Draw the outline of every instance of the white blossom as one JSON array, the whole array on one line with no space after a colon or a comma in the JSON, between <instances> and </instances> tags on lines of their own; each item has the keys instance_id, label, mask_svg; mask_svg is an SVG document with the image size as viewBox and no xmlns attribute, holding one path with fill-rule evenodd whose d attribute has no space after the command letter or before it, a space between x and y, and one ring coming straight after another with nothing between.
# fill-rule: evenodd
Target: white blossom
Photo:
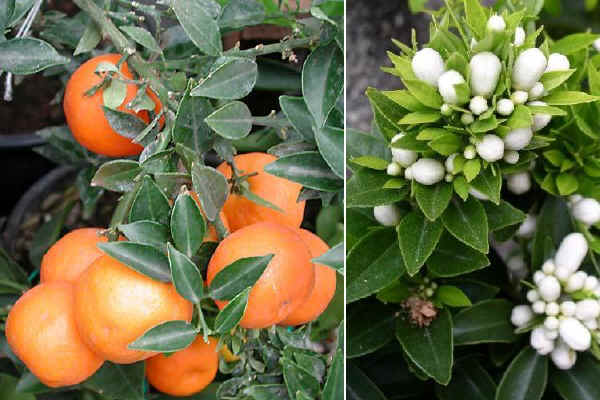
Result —
<instances>
[{"instance_id":1,"label":"white blossom","mask_svg":"<svg viewBox=\"0 0 600 400\"><path fill-rule=\"evenodd\" d=\"M436 50L429 48L424 48L413 55L412 64L412 68L415 75L418 79L427 83L437 88L439 78L445 72L445 64L440 54Z\"/></svg>"},{"instance_id":2,"label":"white blossom","mask_svg":"<svg viewBox=\"0 0 600 400\"><path fill-rule=\"evenodd\" d=\"M439 91L445 102L446 103L455 105L459 103L459 99L454 86L460 84L465 83L464 77L458 72L454 70L450 70L445 72L439 77L438 81L438 85Z\"/></svg>"},{"instance_id":3,"label":"white blossom","mask_svg":"<svg viewBox=\"0 0 600 400\"><path fill-rule=\"evenodd\" d=\"M536 216L531 214L527 214L526 219L522 222L517 231L516 235L523 238L531 238L534 233L536 228L537 220ZM553 267L552 271L548 272L544 271L544 272L549 273L555 272Z\"/></svg>"},{"instance_id":4,"label":"white blossom","mask_svg":"<svg viewBox=\"0 0 600 400\"><path fill-rule=\"evenodd\" d=\"M531 187L531 180L530 176L528 172L518 172L520 173L511 174L507 175L507 186L508 190L517 195L523 194L529 191Z\"/></svg>"},{"instance_id":5,"label":"white blossom","mask_svg":"<svg viewBox=\"0 0 600 400\"><path fill-rule=\"evenodd\" d=\"M392 204L386 205L375 206L373 211L376 221L385 226L395 226L401 221L402 214L398 206Z\"/></svg>"},{"instance_id":6,"label":"white blossom","mask_svg":"<svg viewBox=\"0 0 600 400\"><path fill-rule=\"evenodd\" d=\"M565 71L570 69L570 63L568 59L565 55L558 53L551 53L548 59L547 66L545 72L560 71Z\"/></svg>"},{"instance_id":7,"label":"white blossom","mask_svg":"<svg viewBox=\"0 0 600 400\"><path fill-rule=\"evenodd\" d=\"M579 221L587 225L593 225L600 222L600 203L596 200L592 198L585 198L575 203L572 207L572 213L574 218Z\"/></svg>"},{"instance_id":8,"label":"white blossom","mask_svg":"<svg viewBox=\"0 0 600 400\"><path fill-rule=\"evenodd\" d=\"M530 307L526 305L518 305L512 309L511 316L511 320L512 324L518 327L522 327L532 320L534 315Z\"/></svg>"},{"instance_id":9,"label":"white blossom","mask_svg":"<svg viewBox=\"0 0 600 400\"><path fill-rule=\"evenodd\" d=\"M469 104L469 108L474 115L480 115L482 114L489 109L489 107L486 99L482 96L476 96L471 99L471 100Z\"/></svg>"},{"instance_id":10,"label":"white blossom","mask_svg":"<svg viewBox=\"0 0 600 400\"><path fill-rule=\"evenodd\" d=\"M497 111L500 115L507 116L511 115L513 112L515 107L513 101L510 99L506 99L506 98L498 101L497 106Z\"/></svg>"},{"instance_id":11,"label":"white blossom","mask_svg":"<svg viewBox=\"0 0 600 400\"><path fill-rule=\"evenodd\" d=\"M548 114L533 112L533 123L532 128L534 132L542 129L546 127L550 123L552 116ZM534 101L529 103L529 105L536 106L547 106L547 103L540 101Z\"/></svg>"},{"instance_id":12,"label":"white blossom","mask_svg":"<svg viewBox=\"0 0 600 400\"><path fill-rule=\"evenodd\" d=\"M515 31L513 44L518 47L524 44L526 37L526 33L524 29L520 26L518 27L517 27Z\"/></svg>"},{"instance_id":13,"label":"white blossom","mask_svg":"<svg viewBox=\"0 0 600 400\"><path fill-rule=\"evenodd\" d=\"M555 256L555 263L559 268L564 267L574 273L580 266L588 252L588 244L582 233L571 233L564 238L559 246Z\"/></svg>"},{"instance_id":14,"label":"white blossom","mask_svg":"<svg viewBox=\"0 0 600 400\"><path fill-rule=\"evenodd\" d=\"M499 15L495 14L490 17L487 22L487 29L492 32L503 32L506 28L506 23L503 17Z\"/></svg>"},{"instance_id":15,"label":"white blossom","mask_svg":"<svg viewBox=\"0 0 600 400\"><path fill-rule=\"evenodd\" d=\"M572 349L578 351L585 351L589 349L591 345L591 335L588 329L578 320L572 317L568 317L561 320L560 324L559 333L562 340Z\"/></svg>"},{"instance_id":16,"label":"white blossom","mask_svg":"<svg viewBox=\"0 0 600 400\"><path fill-rule=\"evenodd\" d=\"M516 151L521 150L527 146L531 141L533 137L533 132L531 128L518 128L509 132L503 139L507 150L514 150Z\"/></svg>"},{"instance_id":17,"label":"white blossom","mask_svg":"<svg viewBox=\"0 0 600 400\"><path fill-rule=\"evenodd\" d=\"M552 276L546 276L538 285L538 290L541 298L547 302L551 302L556 301L560 297L561 291L561 287L560 283L556 277Z\"/></svg>"},{"instance_id":18,"label":"white blossom","mask_svg":"<svg viewBox=\"0 0 600 400\"><path fill-rule=\"evenodd\" d=\"M537 48L531 48L520 53L514 63L512 75L512 84L515 89L526 91L530 90L545 72L547 65L547 61L543 52Z\"/></svg>"},{"instance_id":19,"label":"white blossom","mask_svg":"<svg viewBox=\"0 0 600 400\"><path fill-rule=\"evenodd\" d=\"M394 161L399 164L403 167L407 167L414 163L417 159L418 155L415 151L392 147L391 149L393 162ZM401 139L404 135L404 133L400 132L393 137L391 141L392 144Z\"/></svg>"},{"instance_id":20,"label":"white blossom","mask_svg":"<svg viewBox=\"0 0 600 400\"><path fill-rule=\"evenodd\" d=\"M576 352L572 350L569 346L562 341L559 342L554 349L551 354L551 358L556 367L562 370L567 370L573 367L576 362L577 356Z\"/></svg>"},{"instance_id":21,"label":"white blossom","mask_svg":"<svg viewBox=\"0 0 600 400\"><path fill-rule=\"evenodd\" d=\"M432 185L437 183L443 180L445 175L445 169L442 163L437 160L428 158L421 158L411 166L412 171L412 175L415 181L424 185Z\"/></svg>"},{"instance_id":22,"label":"white blossom","mask_svg":"<svg viewBox=\"0 0 600 400\"><path fill-rule=\"evenodd\" d=\"M470 62L470 86L473 94L477 96L490 97L494 92L497 86L502 67L500 60L494 53L488 52L482 52L473 56Z\"/></svg>"},{"instance_id":23,"label":"white blossom","mask_svg":"<svg viewBox=\"0 0 600 400\"><path fill-rule=\"evenodd\" d=\"M499 160L503 158L505 144L502 139L495 135L489 134L485 134L482 139L476 146L477 152L481 158L489 162L494 162Z\"/></svg>"}]
</instances>

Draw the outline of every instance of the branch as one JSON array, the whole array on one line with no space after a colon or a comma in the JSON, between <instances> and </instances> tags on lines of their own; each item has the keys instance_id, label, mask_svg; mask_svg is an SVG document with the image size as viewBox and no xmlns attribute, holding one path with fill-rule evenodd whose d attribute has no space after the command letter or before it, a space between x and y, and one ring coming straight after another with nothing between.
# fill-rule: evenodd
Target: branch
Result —
<instances>
[{"instance_id":1,"label":"branch","mask_svg":"<svg viewBox=\"0 0 600 400\"><path fill-rule=\"evenodd\" d=\"M269 54L278 53L297 48L309 47L316 42L319 38L315 36L312 37L284 40L278 43L266 45L260 44L251 49L241 50L234 48L224 52L224 55L246 57L254 57Z\"/></svg>"}]
</instances>

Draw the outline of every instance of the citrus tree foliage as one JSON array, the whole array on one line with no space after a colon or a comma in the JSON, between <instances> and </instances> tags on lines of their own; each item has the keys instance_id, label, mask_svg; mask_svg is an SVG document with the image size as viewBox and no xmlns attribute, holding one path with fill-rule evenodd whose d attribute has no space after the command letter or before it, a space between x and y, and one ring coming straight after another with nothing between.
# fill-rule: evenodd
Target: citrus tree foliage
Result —
<instances>
[{"instance_id":1,"label":"citrus tree foliage","mask_svg":"<svg viewBox=\"0 0 600 400\"><path fill-rule=\"evenodd\" d=\"M599 154L597 77L599 56L593 45L599 35L583 32L556 39L546 35L537 16L543 5L542 1L498 2L494 9L482 7L477 0L449 1L440 10L431 12L429 42L406 44L394 41L400 51L389 54L392 66L382 69L398 77L398 91L366 90L375 116L371 132L347 130L347 156L352 175L347 185L347 315L348 399L436 398L523 399L591 399L599 396L593 373L600 368L597 332L590 326L591 344L584 352L567 347L562 355L554 351L570 333L562 333L543 350L532 331L555 333L539 305L526 309L526 319L515 307L540 299L542 308L547 305L541 278L555 274L548 261L559 263L557 250L566 236L576 231L587 244L581 252L583 278L590 276L590 289L600 271L598 263L599 177L596 170ZM582 287L574 291L564 280L555 282L569 294L564 299L597 301L597 294ZM513 133L527 131L526 139L515 145ZM427 62L419 64L418 55L428 54ZM535 53L545 62L536 68ZM556 316L557 325L564 317L561 310Z\"/></svg>"},{"instance_id":2,"label":"citrus tree foliage","mask_svg":"<svg viewBox=\"0 0 600 400\"><path fill-rule=\"evenodd\" d=\"M0 40L0 70L19 75L39 72L67 77L83 62L99 51L119 52L135 73L138 95L127 106L130 110L149 110L149 123L114 108L125 99L123 80L114 64L104 64L101 72L109 73L98 88L103 88L104 113L114 131L145 147L139 157L112 159L92 154L77 144L66 126L50 127L39 132L48 142L36 151L58 163L77 167L76 185L85 211L90 214L107 191L120 193L107 234L113 241L102 245L103 251L143 274L164 282L173 282L179 294L196 305L192 322L172 321L153 328L129 345L133 348L170 353L187 347L197 336L216 335L231 352L230 362L222 361L218 381L193 399L279 399L340 398L343 386L343 341L326 355L315 343L339 328L343 313L343 285L338 278L339 292L329 308L315 323L292 331L279 327L261 331L237 328L245 309L249 291L270 260L271 255L242 259L225 268L208 287L204 285L205 267L218 243L201 241L212 223L221 239L228 233L218 214L232 190L263 206L277 207L248 191L243 171L236 171L230 183L215 167L221 160L231 164L237 152L265 151L279 158L265 168L269 173L303 184L300 200L316 199L322 206L315 229L333 248L318 260L342 273L342 211L344 164L343 147L343 0L316 0L309 9L300 9L300 2L269 0L171 0L148 5L140 2L75 0L81 11L71 17L55 12L42 13L32 37L20 38L17 33L34 1L0 1L0 26L7 35ZM2 336L2 371L19 372L0 375L2 389L28 400L36 397L114 399L168 399L166 395L150 394L144 376L144 362L124 366L106 363L93 377L71 390L57 392L45 387L13 356ZM279 41L244 49L223 47L223 35L261 24L290 29L291 33ZM3 252L0 266L3 319L18 295L32 284L36 273L29 276ZM46 249L58 239L67 209L42 226L34 241L32 263L37 266ZM262 96L274 96L269 91L281 92L274 110L266 115L253 115L249 108ZM145 91L148 87L160 97L164 109L156 115ZM214 299L231 300L219 313ZM197 192L204 214L189 192ZM121 234L129 241L116 241Z\"/></svg>"}]
</instances>

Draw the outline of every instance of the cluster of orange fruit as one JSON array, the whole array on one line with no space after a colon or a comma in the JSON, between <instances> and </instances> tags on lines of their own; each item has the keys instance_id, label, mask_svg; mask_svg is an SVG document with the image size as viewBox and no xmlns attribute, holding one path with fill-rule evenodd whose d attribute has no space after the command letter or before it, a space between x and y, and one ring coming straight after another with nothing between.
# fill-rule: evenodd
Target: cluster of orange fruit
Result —
<instances>
[{"instance_id":1,"label":"cluster of orange fruit","mask_svg":"<svg viewBox=\"0 0 600 400\"><path fill-rule=\"evenodd\" d=\"M168 357L158 353L131 349L127 346L154 326L170 320L191 320L194 306L178 294L173 284L156 281L132 269L101 251L96 244L107 241L100 228L85 228L70 232L53 245L43 257L40 273L40 284L26 292L11 309L6 324L6 338L13 351L42 382L52 388L80 383L96 372L105 361L124 364L146 360L146 374L150 384L160 391L177 396L189 395L200 391L213 380L218 369L217 338L211 338L207 344L200 335L189 347ZM250 153L235 156L235 166L246 174L254 174L247 181L252 192L279 207L283 212L257 204L235 193L230 195L220 215L225 226L233 232L220 242L209 262L206 279L208 285L219 271L239 259L274 254L262 275L251 289L246 310L239 325L245 328L263 328L275 325L294 326L313 321L326 309L334 294L336 286L336 272L329 267L312 263L311 259L324 254L330 248L319 237L299 227L303 218L305 202L296 202L302 185L265 173L264 166L276 160L274 156L262 153ZM91 151L112 155L125 148L132 154L140 153L131 146L137 146L113 131L102 113L101 89L89 97L83 93L101 80L94 72L100 61L118 62L118 55L99 56L85 63L73 74L65 94L65 109L69 125L76 139ZM107 145L103 150L90 144L82 133L87 129L94 130L94 144ZM218 241L216 229L211 224L204 241ZM224 163L217 169L231 179L231 169ZM217 301L221 310L228 302ZM128 91L127 99L131 100L135 94ZM92 121L85 114L94 116Z\"/></svg>"}]
</instances>

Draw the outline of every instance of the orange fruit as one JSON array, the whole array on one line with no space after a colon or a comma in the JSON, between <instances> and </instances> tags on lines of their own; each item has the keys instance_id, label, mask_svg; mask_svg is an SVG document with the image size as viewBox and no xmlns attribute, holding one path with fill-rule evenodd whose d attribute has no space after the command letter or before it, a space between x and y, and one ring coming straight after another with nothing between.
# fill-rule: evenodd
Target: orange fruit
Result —
<instances>
[{"instance_id":1,"label":"orange fruit","mask_svg":"<svg viewBox=\"0 0 600 400\"><path fill-rule=\"evenodd\" d=\"M81 274L91 263L104 254L97 246L98 243L107 242L107 237L100 236L101 228L82 228L71 231L51 246L42 259L40 273L40 282L61 281L75 282Z\"/></svg>"},{"instance_id":2,"label":"orange fruit","mask_svg":"<svg viewBox=\"0 0 600 400\"><path fill-rule=\"evenodd\" d=\"M205 235L204 242L218 242L218 235L215 227L213 223L211 223L206 219L206 215L203 210L197 194L197 193L193 192L189 192L198 205L202 214L205 218L206 223L208 229ZM225 227L228 231L231 229L226 215L222 210L219 215Z\"/></svg>"},{"instance_id":3,"label":"orange fruit","mask_svg":"<svg viewBox=\"0 0 600 400\"><path fill-rule=\"evenodd\" d=\"M200 334L190 346L167 357L163 353L146 360L146 375L151 385L161 392L174 396L188 396L200 392L214 380L218 369L218 353L217 349L218 339L210 337L208 343L204 342L203 338Z\"/></svg>"},{"instance_id":4,"label":"orange fruit","mask_svg":"<svg viewBox=\"0 0 600 400\"><path fill-rule=\"evenodd\" d=\"M207 273L207 283L210 284L219 271L235 261L244 258L275 254L261 276L250 291L247 307L240 324L244 328L264 328L276 324L285 318L299 306L307 297L313 288L315 274L309 250L297 233L289 227L268 222L248 226L232 233L220 242L209 263ZM217 301L217 305L222 309L228 302L225 301Z\"/></svg>"},{"instance_id":5,"label":"orange fruit","mask_svg":"<svg viewBox=\"0 0 600 400\"><path fill-rule=\"evenodd\" d=\"M65 91L63 107L68 126L76 140L84 147L95 153L113 157L136 155L142 152L143 147L120 135L112 129L104 114L103 105L102 89L97 90L92 96L84 95L87 91L102 81L102 77L95 73L97 66L102 62L108 62L116 65L121 58L121 54L105 54L91 59L84 63L73 73L68 82ZM126 88L126 97L117 110L136 115L146 122L149 122L149 115L147 111L143 110L137 113L126 109L126 105L136 96L138 88L135 84L127 83ZM159 112L162 106L156 95L148 89L147 94L155 104L155 112ZM120 71L126 79L134 79L133 75L125 62L121 66Z\"/></svg>"},{"instance_id":6,"label":"orange fruit","mask_svg":"<svg viewBox=\"0 0 600 400\"><path fill-rule=\"evenodd\" d=\"M315 264L315 283L312 291L304 302L294 311L283 320L280 325L292 326L304 324L314 320L326 309L335 293L336 287L336 270L321 264ZM302 229L298 229L297 232L307 245L313 258L319 257L329 250L329 246L319 237L312 232Z\"/></svg>"},{"instance_id":7,"label":"orange fruit","mask_svg":"<svg viewBox=\"0 0 600 400\"><path fill-rule=\"evenodd\" d=\"M255 194L280 208L283 212L255 203L240 195L233 193L228 197L223 209L227 217L232 230L235 231L249 225L260 222L272 222L298 228L303 220L305 201L300 202L296 201L303 185L264 172L264 167L276 160L275 156L269 154L256 152L234 156L235 167L244 175L256 173L257 175L248 178L247 182L251 191ZM231 169L227 163L222 163L217 169L229 179L232 177Z\"/></svg>"},{"instance_id":8,"label":"orange fruit","mask_svg":"<svg viewBox=\"0 0 600 400\"><path fill-rule=\"evenodd\" d=\"M104 255L91 264L75 285L75 317L81 337L91 350L105 359L117 363L131 363L145 359L156 353L129 349L128 345L152 327L170 320L191 320L193 309L192 304L179 295L172 284L160 282L144 275L128 267L110 256Z\"/></svg>"},{"instance_id":9,"label":"orange fruit","mask_svg":"<svg viewBox=\"0 0 600 400\"><path fill-rule=\"evenodd\" d=\"M66 282L50 282L41 284L29 290L14 304L7 318L5 331L7 340L11 348L18 357L41 382L50 387L59 387L77 384L85 380L97 371L103 363L103 359L98 356L86 347L79 334L74 320L74 293L73 284Z\"/></svg>"}]
</instances>

